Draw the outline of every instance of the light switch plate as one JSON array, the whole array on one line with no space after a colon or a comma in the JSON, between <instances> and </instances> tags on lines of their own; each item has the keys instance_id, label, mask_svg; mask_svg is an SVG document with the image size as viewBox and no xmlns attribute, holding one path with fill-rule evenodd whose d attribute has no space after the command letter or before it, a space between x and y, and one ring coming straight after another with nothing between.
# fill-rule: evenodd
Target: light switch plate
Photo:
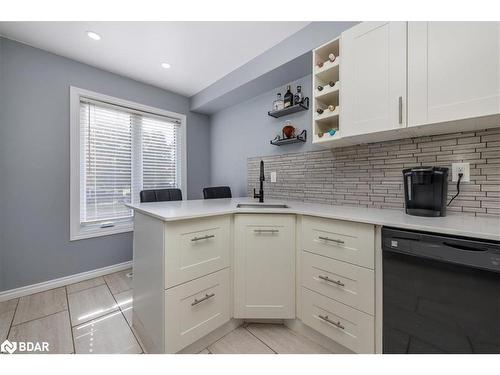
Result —
<instances>
[{"instance_id":1,"label":"light switch plate","mask_svg":"<svg viewBox=\"0 0 500 375\"><path fill-rule=\"evenodd\" d=\"M274 183L277 181L277 175L276 171L272 171L271 173L270 171L271 182Z\"/></svg>"},{"instance_id":2,"label":"light switch plate","mask_svg":"<svg viewBox=\"0 0 500 375\"><path fill-rule=\"evenodd\" d=\"M452 163L452 181L457 183L459 175L458 177L459 172L460 173L464 173L462 177L461 182L470 182L470 164L468 163Z\"/></svg>"}]
</instances>

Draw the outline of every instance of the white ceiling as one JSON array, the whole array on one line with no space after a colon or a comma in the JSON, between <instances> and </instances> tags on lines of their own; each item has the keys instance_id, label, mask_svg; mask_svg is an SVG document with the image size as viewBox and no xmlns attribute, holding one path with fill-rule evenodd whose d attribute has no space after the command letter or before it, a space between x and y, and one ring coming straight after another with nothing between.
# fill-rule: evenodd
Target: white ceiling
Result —
<instances>
[{"instance_id":1,"label":"white ceiling","mask_svg":"<svg viewBox=\"0 0 500 375\"><path fill-rule=\"evenodd\" d=\"M192 96L234 70L306 26L309 22L0 22L0 35L106 70L144 82L187 96ZM95 31L103 37L99 42L87 38L86 31ZM172 67L166 70L159 65L163 62L168 62Z\"/></svg>"}]
</instances>

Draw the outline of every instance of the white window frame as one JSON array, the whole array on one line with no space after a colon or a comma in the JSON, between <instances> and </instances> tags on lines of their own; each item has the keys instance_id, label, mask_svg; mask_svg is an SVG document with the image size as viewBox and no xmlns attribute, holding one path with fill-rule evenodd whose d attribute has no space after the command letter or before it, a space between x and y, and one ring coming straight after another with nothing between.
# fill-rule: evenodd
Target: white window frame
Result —
<instances>
[{"instance_id":1,"label":"white window frame","mask_svg":"<svg viewBox=\"0 0 500 375\"><path fill-rule=\"evenodd\" d=\"M139 111L152 113L157 115L176 118L180 120L181 172L180 187L184 201L187 197L187 154L186 143L187 128L186 115L168 111L126 100L83 89L78 87L70 86L70 241L110 235L120 233L129 232L133 230L133 224L132 220L120 223L116 223L114 227L102 228L100 226L90 227L80 225L80 192L81 188L80 177L81 138L80 135L80 100L82 97L108 103L119 106L128 108Z\"/></svg>"}]
</instances>

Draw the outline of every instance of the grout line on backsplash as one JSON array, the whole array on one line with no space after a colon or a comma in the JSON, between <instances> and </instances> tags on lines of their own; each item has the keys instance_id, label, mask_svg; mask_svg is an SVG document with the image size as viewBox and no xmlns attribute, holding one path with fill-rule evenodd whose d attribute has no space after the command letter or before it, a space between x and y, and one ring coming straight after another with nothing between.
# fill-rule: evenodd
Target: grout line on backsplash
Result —
<instances>
[{"instance_id":1,"label":"grout line on backsplash","mask_svg":"<svg viewBox=\"0 0 500 375\"><path fill-rule=\"evenodd\" d=\"M452 162L470 162L471 182L461 185L461 195L448 207L449 211L460 212L468 215L487 216L500 216L500 128L478 131L409 138L384 142L315 151L247 158L247 170L248 192L252 191L258 181L259 163L262 158L266 164L266 180L265 185L266 197L328 204L400 209L404 207L404 196L402 174L404 168L427 165L450 167ZM456 193L456 185L450 181L448 194L450 198ZM277 171L277 183L270 183L269 171Z\"/></svg>"}]
</instances>

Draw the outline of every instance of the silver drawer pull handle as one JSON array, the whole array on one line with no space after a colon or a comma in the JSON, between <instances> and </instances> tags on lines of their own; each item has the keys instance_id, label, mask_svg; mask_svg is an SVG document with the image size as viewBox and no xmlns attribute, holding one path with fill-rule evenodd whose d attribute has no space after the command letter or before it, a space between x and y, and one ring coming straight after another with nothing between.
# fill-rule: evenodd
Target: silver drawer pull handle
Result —
<instances>
[{"instance_id":1,"label":"silver drawer pull handle","mask_svg":"<svg viewBox=\"0 0 500 375\"><path fill-rule=\"evenodd\" d=\"M206 294L205 297L202 298L198 300L199 299L195 299L191 304L191 306L194 306L215 296L215 293L211 293L213 294Z\"/></svg>"},{"instance_id":2,"label":"silver drawer pull handle","mask_svg":"<svg viewBox=\"0 0 500 375\"><path fill-rule=\"evenodd\" d=\"M346 328L339 322L341 321L335 322L329 319L329 318L326 314L326 316L319 315L319 318L326 322L331 324L340 329L344 330Z\"/></svg>"},{"instance_id":3,"label":"silver drawer pull handle","mask_svg":"<svg viewBox=\"0 0 500 375\"><path fill-rule=\"evenodd\" d=\"M317 277L325 281L333 283L339 286L343 287L346 285L343 283L339 280L336 281L331 279L327 276L320 275Z\"/></svg>"},{"instance_id":4,"label":"silver drawer pull handle","mask_svg":"<svg viewBox=\"0 0 500 375\"><path fill-rule=\"evenodd\" d=\"M257 233L277 233L280 231L277 229L254 229L254 232Z\"/></svg>"},{"instance_id":5,"label":"silver drawer pull handle","mask_svg":"<svg viewBox=\"0 0 500 375\"><path fill-rule=\"evenodd\" d=\"M214 235L207 235L205 236L199 237L195 237L190 240L193 241L197 241L204 240L208 239L213 238L216 236Z\"/></svg>"},{"instance_id":6,"label":"silver drawer pull handle","mask_svg":"<svg viewBox=\"0 0 500 375\"><path fill-rule=\"evenodd\" d=\"M344 241L342 240L337 239L333 239L328 237L319 236L318 238L321 240L323 240L337 243L338 244L344 244Z\"/></svg>"}]
</instances>

